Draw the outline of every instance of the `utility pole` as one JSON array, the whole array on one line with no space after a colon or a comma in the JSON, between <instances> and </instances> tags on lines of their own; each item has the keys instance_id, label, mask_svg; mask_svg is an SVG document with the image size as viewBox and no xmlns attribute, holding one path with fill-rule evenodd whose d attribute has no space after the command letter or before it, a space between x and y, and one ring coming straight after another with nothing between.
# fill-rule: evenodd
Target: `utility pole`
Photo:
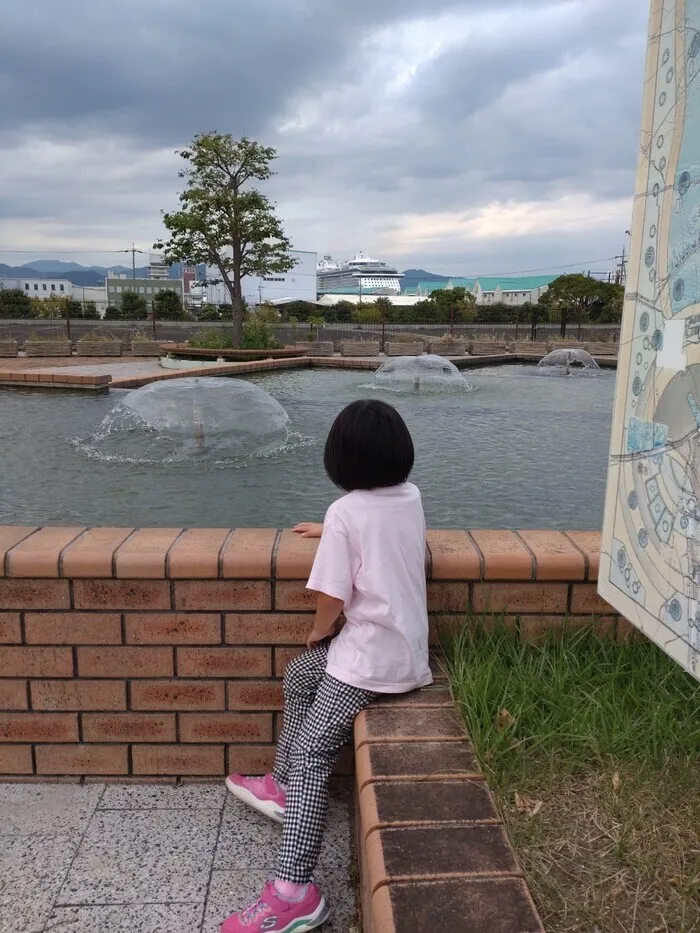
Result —
<instances>
[{"instance_id":1,"label":"utility pole","mask_svg":"<svg viewBox=\"0 0 700 933\"><path fill-rule=\"evenodd\" d=\"M131 250L132 258L132 280L135 281L136 279L135 255L136 252L135 245L132 240L132 246Z\"/></svg>"}]
</instances>

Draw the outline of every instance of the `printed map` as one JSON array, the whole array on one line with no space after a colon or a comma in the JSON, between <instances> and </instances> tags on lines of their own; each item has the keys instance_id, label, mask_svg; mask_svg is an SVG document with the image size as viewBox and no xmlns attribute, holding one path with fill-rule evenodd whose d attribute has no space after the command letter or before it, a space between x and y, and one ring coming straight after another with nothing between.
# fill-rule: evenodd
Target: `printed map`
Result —
<instances>
[{"instance_id":1,"label":"printed map","mask_svg":"<svg viewBox=\"0 0 700 933\"><path fill-rule=\"evenodd\" d=\"M600 595L700 680L700 0L653 0L643 106L643 123L632 230L630 263L621 336L599 584Z\"/></svg>"}]
</instances>

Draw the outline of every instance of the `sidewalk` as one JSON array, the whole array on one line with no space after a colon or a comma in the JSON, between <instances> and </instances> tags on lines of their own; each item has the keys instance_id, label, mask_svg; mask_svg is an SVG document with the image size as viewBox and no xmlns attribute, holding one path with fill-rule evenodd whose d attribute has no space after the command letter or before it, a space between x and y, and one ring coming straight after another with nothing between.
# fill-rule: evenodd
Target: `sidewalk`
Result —
<instances>
[{"instance_id":1,"label":"sidewalk","mask_svg":"<svg viewBox=\"0 0 700 933\"><path fill-rule=\"evenodd\" d=\"M233 799L221 785L0 784L0 933L102 933L217 933L221 921L232 911L248 904L259 894L265 880L272 875L281 828ZM332 792L326 837L316 879L331 901L334 916L323 928L324 933L355 933L355 889L350 877L351 847L348 793L336 790Z\"/></svg>"}]
</instances>

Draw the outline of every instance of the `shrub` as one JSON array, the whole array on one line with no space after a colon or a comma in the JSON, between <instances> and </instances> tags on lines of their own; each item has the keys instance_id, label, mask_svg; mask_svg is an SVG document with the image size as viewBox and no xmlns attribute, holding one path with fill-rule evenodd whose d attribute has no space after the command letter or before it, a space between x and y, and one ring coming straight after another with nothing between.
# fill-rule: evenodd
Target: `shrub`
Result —
<instances>
[{"instance_id":1,"label":"shrub","mask_svg":"<svg viewBox=\"0 0 700 933\"><path fill-rule=\"evenodd\" d=\"M281 345L274 335L269 325L261 320L252 317L243 324L242 349L280 349Z\"/></svg>"},{"instance_id":2,"label":"shrub","mask_svg":"<svg viewBox=\"0 0 700 933\"><path fill-rule=\"evenodd\" d=\"M188 346L195 348L210 349L232 349L232 339L229 333L222 330L203 330L198 332L187 341Z\"/></svg>"}]
</instances>

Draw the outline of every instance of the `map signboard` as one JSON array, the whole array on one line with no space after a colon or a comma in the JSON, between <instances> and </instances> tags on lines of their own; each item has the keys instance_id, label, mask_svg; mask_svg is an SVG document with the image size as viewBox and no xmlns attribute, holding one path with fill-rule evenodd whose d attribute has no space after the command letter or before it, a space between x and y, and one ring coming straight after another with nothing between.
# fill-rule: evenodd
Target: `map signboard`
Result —
<instances>
[{"instance_id":1,"label":"map signboard","mask_svg":"<svg viewBox=\"0 0 700 933\"><path fill-rule=\"evenodd\" d=\"M621 334L599 582L600 595L700 680L700 0L652 0L644 94L642 130L631 237L630 261Z\"/></svg>"}]
</instances>

